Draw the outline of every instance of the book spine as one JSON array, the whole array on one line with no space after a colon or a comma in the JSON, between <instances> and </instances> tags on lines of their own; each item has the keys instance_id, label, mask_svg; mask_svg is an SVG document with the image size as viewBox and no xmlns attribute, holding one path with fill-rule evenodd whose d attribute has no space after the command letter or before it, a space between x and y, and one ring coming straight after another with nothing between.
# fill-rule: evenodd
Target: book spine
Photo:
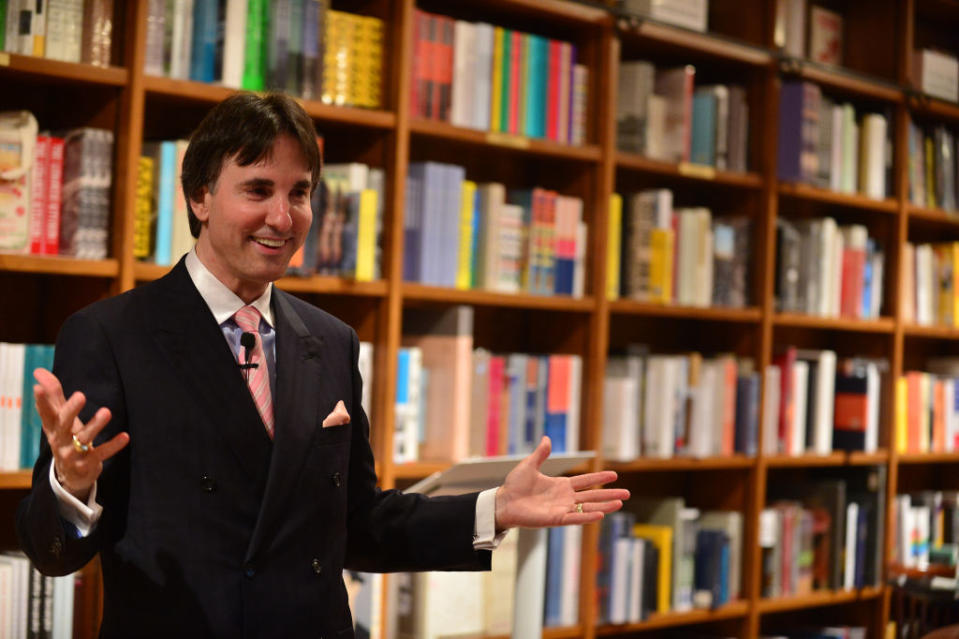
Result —
<instances>
[{"instance_id":1,"label":"book spine","mask_svg":"<svg viewBox=\"0 0 959 639\"><path fill-rule=\"evenodd\" d=\"M64 138L50 137L47 203L47 210L44 217L45 223L43 246L43 253L47 255L56 255L59 251L60 218L63 190L64 146Z\"/></svg>"},{"instance_id":2,"label":"book spine","mask_svg":"<svg viewBox=\"0 0 959 639\"><path fill-rule=\"evenodd\" d=\"M44 242L43 238L47 205L47 195L49 186L50 142L50 135L38 135L36 139L33 166L30 177L31 191L31 207L29 221L29 252L33 254L42 254Z\"/></svg>"}]
</instances>

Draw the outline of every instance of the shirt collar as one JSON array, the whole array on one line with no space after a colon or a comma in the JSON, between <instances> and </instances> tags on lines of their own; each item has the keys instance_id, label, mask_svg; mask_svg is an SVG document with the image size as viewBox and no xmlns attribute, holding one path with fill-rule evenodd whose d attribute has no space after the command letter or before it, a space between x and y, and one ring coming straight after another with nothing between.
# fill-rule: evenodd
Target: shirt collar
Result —
<instances>
[{"instance_id":1,"label":"shirt collar","mask_svg":"<svg viewBox=\"0 0 959 639\"><path fill-rule=\"evenodd\" d=\"M247 304L214 276L196 255L196 249L194 248L186 254L185 264L192 281L214 316L218 324L222 324L233 317L236 312ZM272 327L274 326L271 302L273 284L270 283L263 294L251 303L258 310L265 321Z\"/></svg>"}]
</instances>

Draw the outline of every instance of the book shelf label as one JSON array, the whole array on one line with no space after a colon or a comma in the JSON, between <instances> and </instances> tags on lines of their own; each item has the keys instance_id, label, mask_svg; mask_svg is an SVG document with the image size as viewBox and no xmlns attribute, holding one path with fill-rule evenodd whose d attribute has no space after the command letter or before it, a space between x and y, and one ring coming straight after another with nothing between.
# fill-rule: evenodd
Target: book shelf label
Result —
<instances>
[{"instance_id":1,"label":"book shelf label","mask_svg":"<svg viewBox=\"0 0 959 639\"><path fill-rule=\"evenodd\" d=\"M512 148L527 149L530 147L530 141L527 137L508 134L497 132L487 132L486 137L487 142L489 143Z\"/></svg>"},{"instance_id":2,"label":"book shelf label","mask_svg":"<svg viewBox=\"0 0 959 639\"><path fill-rule=\"evenodd\" d=\"M684 176L710 180L716 179L716 171L714 167L705 165L686 162L681 162L678 166L679 173Z\"/></svg>"}]
</instances>

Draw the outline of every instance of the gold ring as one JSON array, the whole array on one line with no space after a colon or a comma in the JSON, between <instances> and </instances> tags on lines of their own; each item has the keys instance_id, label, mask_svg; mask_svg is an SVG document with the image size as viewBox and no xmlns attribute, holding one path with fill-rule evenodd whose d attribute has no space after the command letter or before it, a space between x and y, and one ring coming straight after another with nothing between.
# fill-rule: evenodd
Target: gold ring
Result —
<instances>
[{"instance_id":1,"label":"gold ring","mask_svg":"<svg viewBox=\"0 0 959 639\"><path fill-rule=\"evenodd\" d=\"M72 437L73 447L77 453L85 454L91 450L91 445L82 443L77 437L75 433Z\"/></svg>"},{"instance_id":2,"label":"gold ring","mask_svg":"<svg viewBox=\"0 0 959 639\"><path fill-rule=\"evenodd\" d=\"M582 513L584 512L582 503L578 503L575 505L575 509L577 513Z\"/></svg>"}]
</instances>

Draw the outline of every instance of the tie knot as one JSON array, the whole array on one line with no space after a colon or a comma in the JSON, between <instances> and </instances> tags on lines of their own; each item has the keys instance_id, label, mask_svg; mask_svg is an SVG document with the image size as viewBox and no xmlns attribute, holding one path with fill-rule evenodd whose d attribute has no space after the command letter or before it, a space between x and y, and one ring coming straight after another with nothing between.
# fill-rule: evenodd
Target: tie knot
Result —
<instances>
[{"instance_id":1,"label":"tie knot","mask_svg":"<svg viewBox=\"0 0 959 639\"><path fill-rule=\"evenodd\" d=\"M239 328L245 332L250 332L255 334L259 334L259 324L261 316L259 311L252 305L244 306L235 313L234 318Z\"/></svg>"}]
</instances>

